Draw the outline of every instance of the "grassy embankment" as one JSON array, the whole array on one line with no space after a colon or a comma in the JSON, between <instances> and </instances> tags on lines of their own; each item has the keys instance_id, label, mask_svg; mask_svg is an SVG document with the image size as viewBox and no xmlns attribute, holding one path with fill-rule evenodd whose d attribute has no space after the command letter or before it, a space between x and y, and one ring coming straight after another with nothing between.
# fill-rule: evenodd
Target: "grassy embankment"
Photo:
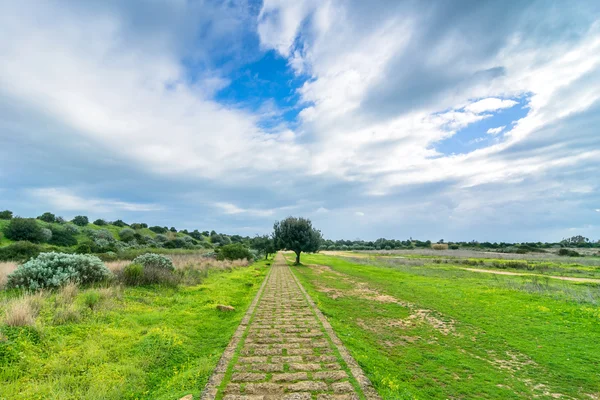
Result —
<instances>
[{"instance_id":1,"label":"grassy embankment","mask_svg":"<svg viewBox=\"0 0 600 400\"><path fill-rule=\"evenodd\" d=\"M177 399L191 392L197 398L259 287L267 271L267 262L261 261L249 267L232 268L222 263L208 269L202 283L191 286L168 287L164 286L67 289L44 293L27 299L37 315L33 326L14 327L7 324L6 310L13 307L22 295L14 291L0 291L0 318L4 317L0 324L0 399ZM235 312L226 313L215 310L218 303L235 306Z\"/></svg>"},{"instance_id":2,"label":"grassy embankment","mask_svg":"<svg viewBox=\"0 0 600 400\"><path fill-rule=\"evenodd\" d=\"M330 322L346 346L361 365L384 399L445 398L583 398L600 398L600 309L600 286L526 277L502 276L470 272L449 264L395 264L375 258L352 261L325 255L302 255L305 266L293 267L294 271Z\"/></svg>"}]
</instances>

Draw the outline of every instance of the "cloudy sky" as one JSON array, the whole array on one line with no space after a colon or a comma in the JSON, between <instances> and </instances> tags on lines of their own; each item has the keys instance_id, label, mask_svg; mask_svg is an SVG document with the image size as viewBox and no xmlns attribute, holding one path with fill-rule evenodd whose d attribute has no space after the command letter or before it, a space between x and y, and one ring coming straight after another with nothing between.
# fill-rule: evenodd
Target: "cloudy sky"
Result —
<instances>
[{"instance_id":1,"label":"cloudy sky","mask_svg":"<svg viewBox=\"0 0 600 400\"><path fill-rule=\"evenodd\" d=\"M28 217L50 210L67 218L82 213L93 217L249 235L270 232L274 221L290 215L310 217L329 239L409 238L459 240L552 241L577 234L600 240L600 1L410 1L316 0L214 1L206 0L0 1L0 207Z\"/></svg>"}]
</instances>

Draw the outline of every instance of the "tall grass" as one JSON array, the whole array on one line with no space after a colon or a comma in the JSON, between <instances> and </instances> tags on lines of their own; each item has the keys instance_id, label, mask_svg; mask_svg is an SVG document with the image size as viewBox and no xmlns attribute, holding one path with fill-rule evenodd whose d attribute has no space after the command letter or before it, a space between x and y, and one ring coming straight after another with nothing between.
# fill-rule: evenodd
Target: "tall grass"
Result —
<instances>
[{"instance_id":1,"label":"tall grass","mask_svg":"<svg viewBox=\"0 0 600 400\"><path fill-rule=\"evenodd\" d=\"M4 323L9 326L14 327L33 326L43 304L46 294L43 292L38 292L34 294L26 294L16 298L9 300L6 306L5 311Z\"/></svg>"},{"instance_id":2,"label":"tall grass","mask_svg":"<svg viewBox=\"0 0 600 400\"><path fill-rule=\"evenodd\" d=\"M17 268L17 263L13 262L0 262L0 289L3 288L6 283L8 275Z\"/></svg>"}]
</instances>

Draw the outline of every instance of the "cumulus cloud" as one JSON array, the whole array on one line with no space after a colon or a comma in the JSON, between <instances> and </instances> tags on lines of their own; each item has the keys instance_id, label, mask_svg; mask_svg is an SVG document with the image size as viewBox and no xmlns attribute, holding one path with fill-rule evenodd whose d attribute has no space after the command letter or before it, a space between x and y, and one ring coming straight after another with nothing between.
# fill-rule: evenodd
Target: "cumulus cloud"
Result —
<instances>
[{"instance_id":1,"label":"cumulus cloud","mask_svg":"<svg viewBox=\"0 0 600 400\"><path fill-rule=\"evenodd\" d=\"M600 140L595 129L600 123L600 7L596 1L579 2L578 7L534 1L452 3L436 0L426 7L412 1L265 0L258 12L243 2L122 2L78 3L69 7L54 1L15 2L5 5L0 20L2 26L0 78L0 170L6 197L18 205L19 187L37 187L57 204L115 210L153 209L153 204L177 204L179 222L217 228L271 226L272 220L288 213L314 214L315 224L332 236L357 235L374 237L445 233L469 240L493 231L507 240L519 232L531 239L558 235L570 222L588 220L600 189L592 178L599 174ZM232 102L218 102L218 91L233 84L227 72L243 64L248 41L258 37L262 51L275 51L304 83L292 96L299 96L297 118L285 120L270 98L262 99L265 106L254 112ZM442 151L440 143L477 142L479 148L462 152ZM151 206L130 200L134 183L144 186L141 195ZM351 214L369 214L369 225L353 226ZM261 120L276 115L281 123L274 129L264 129ZM513 111L520 103L524 114L514 121L500 119ZM64 189L85 182L92 194ZM174 218L168 209L154 215L164 220ZM198 212L198 198L210 207ZM27 152L28 163L19 162Z\"/></svg>"}]
</instances>

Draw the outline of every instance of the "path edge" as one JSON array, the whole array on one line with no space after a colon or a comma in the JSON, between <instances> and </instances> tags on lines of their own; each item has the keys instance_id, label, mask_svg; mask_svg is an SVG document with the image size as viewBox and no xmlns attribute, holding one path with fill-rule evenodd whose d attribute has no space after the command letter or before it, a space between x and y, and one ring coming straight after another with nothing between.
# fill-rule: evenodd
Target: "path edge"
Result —
<instances>
[{"instance_id":1,"label":"path edge","mask_svg":"<svg viewBox=\"0 0 600 400\"><path fill-rule=\"evenodd\" d=\"M364 373L360 366L348 351L336 334L328 321L324 315L316 305L296 276L292 269L288 264L284 256L285 264L290 270L292 276L298 286L315 312L319 320L325 329L331 340L334 344L356 380L358 383L365 396L368 400L382 400L382 399L373 387L369 379Z\"/></svg>"},{"instance_id":2,"label":"path edge","mask_svg":"<svg viewBox=\"0 0 600 400\"><path fill-rule=\"evenodd\" d=\"M216 367L200 395L200 400L214 400L218 392L218 390L225 376L228 366L231 361L240 342L246 331L258 302L261 297L273 267L271 266L262 283L258 291L228 345L225 349Z\"/></svg>"}]
</instances>

